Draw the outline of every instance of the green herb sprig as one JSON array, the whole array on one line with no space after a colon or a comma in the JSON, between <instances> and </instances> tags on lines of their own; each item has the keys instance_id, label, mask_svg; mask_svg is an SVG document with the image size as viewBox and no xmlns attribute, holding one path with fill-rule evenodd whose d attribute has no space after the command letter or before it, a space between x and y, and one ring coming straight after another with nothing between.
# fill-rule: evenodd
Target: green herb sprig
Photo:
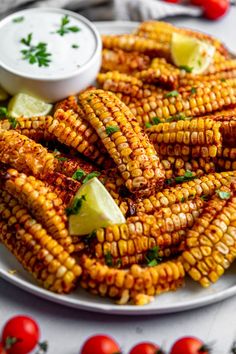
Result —
<instances>
[{"instance_id":1,"label":"green herb sprig","mask_svg":"<svg viewBox=\"0 0 236 354\"><path fill-rule=\"evenodd\" d=\"M105 261L106 265L108 265L110 267L114 266L113 265L113 258L110 251L108 251L105 255Z\"/></svg>"},{"instance_id":2,"label":"green herb sprig","mask_svg":"<svg viewBox=\"0 0 236 354\"><path fill-rule=\"evenodd\" d=\"M174 178L167 179L165 182L167 185L171 185L176 183L177 184L185 182L190 181L196 178L196 177L190 170L186 170L185 174L181 176L178 176Z\"/></svg>"},{"instance_id":3,"label":"green herb sprig","mask_svg":"<svg viewBox=\"0 0 236 354\"><path fill-rule=\"evenodd\" d=\"M7 108L5 107L0 107L0 120L2 120L7 119L10 124L11 128L15 129L19 123L18 122L15 118L10 116Z\"/></svg>"},{"instance_id":4,"label":"green herb sprig","mask_svg":"<svg viewBox=\"0 0 236 354\"><path fill-rule=\"evenodd\" d=\"M161 122L160 118L156 117L155 117L153 118L152 118L151 122L146 122L145 125L146 128L150 128L154 125L157 125L161 123Z\"/></svg>"},{"instance_id":5,"label":"green herb sprig","mask_svg":"<svg viewBox=\"0 0 236 354\"><path fill-rule=\"evenodd\" d=\"M101 176L100 175L101 173L97 171L95 171L90 173L84 178L83 183L84 184L88 182L88 181L95 177Z\"/></svg>"},{"instance_id":6,"label":"green herb sprig","mask_svg":"<svg viewBox=\"0 0 236 354\"><path fill-rule=\"evenodd\" d=\"M81 31L81 29L79 27L75 26L67 26L70 22L69 16L67 15L66 15L62 17L59 29L54 33L56 33L60 35L60 36L64 36L64 35L69 33L71 32L75 33ZM73 48L75 48L74 46Z\"/></svg>"},{"instance_id":7,"label":"green herb sprig","mask_svg":"<svg viewBox=\"0 0 236 354\"><path fill-rule=\"evenodd\" d=\"M53 54L47 52L47 43L41 42L40 41L37 45L33 45L32 42L33 34L29 33L26 38L22 38L20 42L28 48L26 49L22 49L21 52L23 55L22 59L27 61L31 64L38 64L39 67L48 67L51 60L49 57Z\"/></svg>"},{"instance_id":8,"label":"green herb sprig","mask_svg":"<svg viewBox=\"0 0 236 354\"><path fill-rule=\"evenodd\" d=\"M66 207L66 212L67 216L74 215L78 214L78 213L81 208L83 201L87 200L86 199L86 196L84 195L83 194L80 198L76 197L74 198L71 206L67 208Z\"/></svg>"},{"instance_id":9,"label":"green herb sprig","mask_svg":"<svg viewBox=\"0 0 236 354\"><path fill-rule=\"evenodd\" d=\"M231 197L231 193L226 191L218 190L216 190L216 193L220 199L225 200L229 199Z\"/></svg>"},{"instance_id":10,"label":"green herb sprig","mask_svg":"<svg viewBox=\"0 0 236 354\"><path fill-rule=\"evenodd\" d=\"M161 261L162 259L159 255L159 250L158 246L155 246L147 251L145 258L148 266L151 267L158 265Z\"/></svg>"},{"instance_id":11,"label":"green herb sprig","mask_svg":"<svg viewBox=\"0 0 236 354\"><path fill-rule=\"evenodd\" d=\"M193 117L187 117L183 114L180 113L180 114L175 115L170 117L166 119L166 122L171 122L183 120L189 120Z\"/></svg>"},{"instance_id":12,"label":"green herb sprig","mask_svg":"<svg viewBox=\"0 0 236 354\"><path fill-rule=\"evenodd\" d=\"M106 134L109 136L114 133L119 131L121 129L117 126L107 126L106 129Z\"/></svg>"},{"instance_id":13,"label":"green herb sprig","mask_svg":"<svg viewBox=\"0 0 236 354\"><path fill-rule=\"evenodd\" d=\"M185 70L187 73L192 73L193 69L193 67L190 67L186 65L183 65L179 66L180 71L181 70Z\"/></svg>"},{"instance_id":14,"label":"green herb sprig","mask_svg":"<svg viewBox=\"0 0 236 354\"><path fill-rule=\"evenodd\" d=\"M172 90L174 91L171 91L165 94L164 97L166 98L173 97L177 97L179 94L180 93L176 90Z\"/></svg>"},{"instance_id":15,"label":"green herb sprig","mask_svg":"<svg viewBox=\"0 0 236 354\"><path fill-rule=\"evenodd\" d=\"M20 23L24 21L24 16L19 16L21 17L17 17L12 20L13 23Z\"/></svg>"}]
</instances>

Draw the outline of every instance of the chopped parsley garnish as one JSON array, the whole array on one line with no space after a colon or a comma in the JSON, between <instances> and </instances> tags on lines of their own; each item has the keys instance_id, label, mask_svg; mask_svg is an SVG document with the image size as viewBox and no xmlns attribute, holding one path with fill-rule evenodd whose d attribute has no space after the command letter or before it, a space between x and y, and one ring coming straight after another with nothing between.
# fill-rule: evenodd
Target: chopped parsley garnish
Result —
<instances>
[{"instance_id":1,"label":"chopped parsley garnish","mask_svg":"<svg viewBox=\"0 0 236 354\"><path fill-rule=\"evenodd\" d=\"M222 82L226 82L226 80L227 79L223 78L219 80Z\"/></svg>"},{"instance_id":2,"label":"chopped parsley garnish","mask_svg":"<svg viewBox=\"0 0 236 354\"><path fill-rule=\"evenodd\" d=\"M203 201L207 201L209 196L205 195L203 195L200 197Z\"/></svg>"},{"instance_id":3,"label":"chopped parsley garnish","mask_svg":"<svg viewBox=\"0 0 236 354\"><path fill-rule=\"evenodd\" d=\"M193 67L190 67L186 65L183 65L179 66L179 69L184 70L188 73L191 73L193 71Z\"/></svg>"},{"instance_id":4,"label":"chopped parsley garnish","mask_svg":"<svg viewBox=\"0 0 236 354\"><path fill-rule=\"evenodd\" d=\"M71 48L72 47L74 49L78 49L79 47L80 46L76 44L72 44Z\"/></svg>"},{"instance_id":5,"label":"chopped parsley garnish","mask_svg":"<svg viewBox=\"0 0 236 354\"><path fill-rule=\"evenodd\" d=\"M175 177L175 182L177 183L181 183L183 182L192 180L196 178L196 176L192 174L194 173L190 172L192 171L186 170L185 174L183 176L179 176Z\"/></svg>"},{"instance_id":6,"label":"chopped parsley garnish","mask_svg":"<svg viewBox=\"0 0 236 354\"><path fill-rule=\"evenodd\" d=\"M216 190L216 193L220 199L225 200L229 199L231 197L231 193L229 192L218 190Z\"/></svg>"},{"instance_id":7,"label":"chopped parsley garnish","mask_svg":"<svg viewBox=\"0 0 236 354\"><path fill-rule=\"evenodd\" d=\"M23 55L22 59L27 61L31 64L38 64L39 67L48 67L51 60L49 57L53 54L47 52L47 43L41 42L40 42L36 45L32 45L32 38L33 34L31 32L26 38L22 38L20 43L24 45L29 48L25 49L22 49L21 52Z\"/></svg>"},{"instance_id":8,"label":"chopped parsley garnish","mask_svg":"<svg viewBox=\"0 0 236 354\"><path fill-rule=\"evenodd\" d=\"M17 119L14 118L10 116L9 115L8 109L5 107L0 107L0 120L2 120L7 119L10 124L10 126L14 129L16 128L19 123L18 123Z\"/></svg>"},{"instance_id":9,"label":"chopped parsley garnish","mask_svg":"<svg viewBox=\"0 0 236 354\"><path fill-rule=\"evenodd\" d=\"M22 17L17 17L12 20L13 23L20 23L24 21L24 16L20 16Z\"/></svg>"},{"instance_id":10,"label":"chopped parsley garnish","mask_svg":"<svg viewBox=\"0 0 236 354\"><path fill-rule=\"evenodd\" d=\"M106 265L110 266L109 267L113 266L113 259L110 251L108 251L105 255L105 261Z\"/></svg>"},{"instance_id":11,"label":"chopped parsley garnish","mask_svg":"<svg viewBox=\"0 0 236 354\"><path fill-rule=\"evenodd\" d=\"M60 35L60 36L64 36L66 34L71 32L75 33L81 31L81 30L79 27L75 26L68 26L69 22L70 23L69 17L70 16L66 15L62 17L59 29L54 33L56 33Z\"/></svg>"},{"instance_id":12,"label":"chopped parsley garnish","mask_svg":"<svg viewBox=\"0 0 236 354\"><path fill-rule=\"evenodd\" d=\"M96 230L94 230L84 238L85 243L89 243L91 241L96 238Z\"/></svg>"},{"instance_id":13,"label":"chopped parsley garnish","mask_svg":"<svg viewBox=\"0 0 236 354\"><path fill-rule=\"evenodd\" d=\"M106 132L108 136L114 133L119 131L121 129L117 126L107 126L106 128Z\"/></svg>"},{"instance_id":14,"label":"chopped parsley garnish","mask_svg":"<svg viewBox=\"0 0 236 354\"><path fill-rule=\"evenodd\" d=\"M78 169L72 176L72 180L73 179L80 181L85 175L86 177L86 174L82 169Z\"/></svg>"},{"instance_id":15,"label":"chopped parsley garnish","mask_svg":"<svg viewBox=\"0 0 236 354\"><path fill-rule=\"evenodd\" d=\"M174 97L178 96L179 94L179 92L175 90L174 90L170 92L169 92L164 95L165 98Z\"/></svg>"},{"instance_id":16,"label":"chopped parsley garnish","mask_svg":"<svg viewBox=\"0 0 236 354\"><path fill-rule=\"evenodd\" d=\"M192 87L190 91L192 93L190 94L195 94L197 91L198 90L194 87Z\"/></svg>"},{"instance_id":17,"label":"chopped parsley garnish","mask_svg":"<svg viewBox=\"0 0 236 354\"><path fill-rule=\"evenodd\" d=\"M155 246L147 251L145 258L147 263L147 265L151 267L156 265L159 264L162 259L159 255L159 250L158 246Z\"/></svg>"},{"instance_id":18,"label":"chopped parsley garnish","mask_svg":"<svg viewBox=\"0 0 236 354\"><path fill-rule=\"evenodd\" d=\"M158 125L160 122L161 124L161 122L160 118L156 117L152 118L151 122L146 122L145 125L146 128L150 128L154 125Z\"/></svg>"},{"instance_id":19,"label":"chopped parsley garnish","mask_svg":"<svg viewBox=\"0 0 236 354\"><path fill-rule=\"evenodd\" d=\"M84 179L83 182L83 184L87 182L91 179L95 177L101 176L100 175L101 173L97 171L93 171L95 172L92 172L88 174L87 175Z\"/></svg>"},{"instance_id":20,"label":"chopped parsley garnish","mask_svg":"<svg viewBox=\"0 0 236 354\"><path fill-rule=\"evenodd\" d=\"M61 153L59 150L55 149L54 149L53 153L55 158L58 159L58 160L63 162L68 160L68 158L66 157L61 156L60 157Z\"/></svg>"},{"instance_id":21,"label":"chopped parsley garnish","mask_svg":"<svg viewBox=\"0 0 236 354\"><path fill-rule=\"evenodd\" d=\"M46 341L42 342L40 342L38 343L39 351L35 354L42 354L47 352L48 350L48 342Z\"/></svg>"},{"instance_id":22,"label":"chopped parsley garnish","mask_svg":"<svg viewBox=\"0 0 236 354\"><path fill-rule=\"evenodd\" d=\"M146 128L151 128L152 126L152 124L148 122L146 122L145 125Z\"/></svg>"},{"instance_id":23,"label":"chopped parsley garnish","mask_svg":"<svg viewBox=\"0 0 236 354\"><path fill-rule=\"evenodd\" d=\"M190 117L186 117L185 115L180 113L180 114L175 115L170 117L166 119L166 122L170 122L183 120L187 120L191 119Z\"/></svg>"},{"instance_id":24,"label":"chopped parsley garnish","mask_svg":"<svg viewBox=\"0 0 236 354\"><path fill-rule=\"evenodd\" d=\"M87 200L86 199L86 196L84 195L83 194L80 198L76 197L74 198L71 206L67 208L66 207L66 212L67 216L74 215L78 214L78 213L81 208L83 201Z\"/></svg>"},{"instance_id":25,"label":"chopped parsley garnish","mask_svg":"<svg viewBox=\"0 0 236 354\"><path fill-rule=\"evenodd\" d=\"M183 196L181 199L182 204L184 201L185 203L185 198Z\"/></svg>"}]
</instances>

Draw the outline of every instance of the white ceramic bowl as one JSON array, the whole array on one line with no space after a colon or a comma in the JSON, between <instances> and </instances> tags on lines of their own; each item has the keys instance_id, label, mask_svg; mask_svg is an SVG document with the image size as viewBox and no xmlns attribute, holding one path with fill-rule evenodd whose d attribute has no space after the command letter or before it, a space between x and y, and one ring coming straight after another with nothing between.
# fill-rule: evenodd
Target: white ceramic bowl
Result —
<instances>
[{"instance_id":1,"label":"white ceramic bowl","mask_svg":"<svg viewBox=\"0 0 236 354\"><path fill-rule=\"evenodd\" d=\"M29 28L24 28L24 21L14 21L14 19L25 18L36 16L40 13L41 19L48 17L52 18L59 14L61 18L67 15L74 24L79 24L86 34L86 38L79 37L83 31L79 34L71 32L67 35L61 37L54 32L50 32L51 34L50 40L53 40L52 46L56 47L57 53L56 60L62 56L61 72L51 74L50 68L42 68L43 74L40 73L39 68L35 71L35 66L29 64L26 68L27 62L22 60L22 55L20 50L15 48L11 42L12 53L9 53L9 59L0 57L0 84L9 94L14 95L20 92L31 94L47 102L54 102L76 93L84 89L94 82L101 65L101 47L102 49L101 39L94 25L88 20L82 16L76 13L62 9L48 8L33 8L16 12L5 18L0 23L0 43L5 46L3 50L8 51L8 45L11 40L19 45L21 39L29 32ZM75 56L74 52L69 52L72 47L71 43L67 50L60 48L62 46L54 43L63 43L63 46L67 40L71 42L74 38L78 41L83 40L83 46L78 51L78 60L84 56L84 52L89 51L89 58L83 58L83 62L78 68L78 64L73 70L63 72L63 64L66 69L65 63L68 63L67 69L73 67L69 57ZM35 24L35 29L39 28L38 41L44 41L41 32L43 28ZM6 33L9 33L14 25L14 33L6 40ZM17 61L12 61L11 58L17 56ZM16 36L19 30L19 37L16 42ZM28 48L23 45L20 49ZM25 67L21 71L21 65ZM37 70L40 74L37 76Z\"/></svg>"}]
</instances>

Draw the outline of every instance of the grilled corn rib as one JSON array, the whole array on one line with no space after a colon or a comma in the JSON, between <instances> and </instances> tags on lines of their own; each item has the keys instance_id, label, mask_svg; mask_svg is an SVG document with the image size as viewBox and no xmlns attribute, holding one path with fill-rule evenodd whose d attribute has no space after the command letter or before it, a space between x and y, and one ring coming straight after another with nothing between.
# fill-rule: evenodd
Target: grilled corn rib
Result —
<instances>
[{"instance_id":1,"label":"grilled corn rib","mask_svg":"<svg viewBox=\"0 0 236 354\"><path fill-rule=\"evenodd\" d=\"M53 137L48 133L47 128L50 125L53 118L50 116L42 116L38 117L32 117L28 118L22 117L17 118L17 125L15 129L14 130L18 132L20 134L24 135L33 140L37 142L44 141L48 141L53 140ZM0 121L0 129L5 130L11 130L13 129L11 124L7 118L6 120L4 120Z\"/></svg>"},{"instance_id":2,"label":"grilled corn rib","mask_svg":"<svg viewBox=\"0 0 236 354\"><path fill-rule=\"evenodd\" d=\"M210 114L208 115L201 116L202 119L211 119L217 121L225 122L226 121L232 121L236 120L236 107L234 108L230 108L225 110L221 110Z\"/></svg>"},{"instance_id":3,"label":"grilled corn rib","mask_svg":"<svg viewBox=\"0 0 236 354\"><path fill-rule=\"evenodd\" d=\"M231 148L225 147L219 152L217 156L214 160L216 167L221 170L230 170L235 171L236 169L236 148Z\"/></svg>"},{"instance_id":4,"label":"grilled corn rib","mask_svg":"<svg viewBox=\"0 0 236 354\"><path fill-rule=\"evenodd\" d=\"M147 268L142 268L138 265L134 265L128 270L123 270L111 268L85 256L82 258L81 265L83 270L83 274L81 282L82 287L91 291L92 293L110 297L118 300L124 304L131 300L137 304L143 304L141 299L145 300L145 295L150 296L158 295L164 292L176 289L183 284L184 275L185 275L183 267L180 261L169 261L153 267ZM146 301L150 302L151 298Z\"/></svg>"},{"instance_id":5,"label":"grilled corn rib","mask_svg":"<svg viewBox=\"0 0 236 354\"><path fill-rule=\"evenodd\" d=\"M175 33L179 33L185 35L194 37L200 40L206 41L210 43L215 46L216 50L224 57L228 57L229 53L223 44L217 39L211 36L204 33L194 31L190 29L180 28L176 27L171 24L166 22L156 21L145 21L140 24L138 28L135 32L136 35L140 36L154 40L159 40L157 41L166 44L171 42L172 34Z\"/></svg>"},{"instance_id":6,"label":"grilled corn rib","mask_svg":"<svg viewBox=\"0 0 236 354\"><path fill-rule=\"evenodd\" d=\"M163 86L166 88L172 89L177 87L180 74L180 73L179 69L172 65L166 62L166 60L162 58L156 58L152 60L152 61L149 68L138 72L134 73L135 77L136 77L144 82L153 84L161 86Z\"/></svg>"},{"instance_id":7,"label":"grilled corn rib","mask_svg":"<svg viewBox=\"0 0 236 354\"><path fill-rule=\"evenodd\" d=\"M41 181L36 179L32 176L28 176L13 169L8 169L1 177L1 188L5 190L21 204L30 210L32 215L40 222L50 235L70 253L73 251L72 240L68 233L67 220L62 203L55 193L52 193L50 189Z\"/></svg>"},{"instance_id":8,"label":"grilled corn rib","mask_svg":"<svg viewBox=\"0 0 236 354\"><path fill-rule=\"evenodd\" d=\"M214 82L218 81L219 83L224 82L228 82L229 85L235 86L236 73L236 69L229 71L225 71L213 73L211 75L211 73L203 75L198 75L186 74L179 79L179 85L180 87L189 86L197 86L205 84L206 85L212 82Z\"/></svg>"},{"instance_id":9,"label":"grilled corn rib","mask_svg":"<svg viewBox=\"0 0 236 354\"><path fill-rule=\"evenodd\" d=\"M122 50L115 50L103 49L102 54L102 71L111 71L116 70L122 73L127 73L129 74L135 71L138 71L147 69L150 63L150 59L148 56L141 54L137 52L126 52Z\"/></svg>"},{"instance_id":10,"label":"grilled corn rib","mask_svg":"<svg viewBox=\"0 0 236 354\"><path fill-rule=\"evenodd\" d=\"M214 158L217 154L218 148L222 147L222 136L220 129L222 124L213 120L199 118L185 121L181 120L177 122L165 123L161 123L157 125L154 125L150 128L146 130L150 140L153 144L156 150L159 155L174 156L187 156L208 158L209 157Z\"/></svg>"},{"instance_id":11,"label":"grilled corn rib","mask_svg":"<svg viewBox=\"0 0 236 354\"><path fill-rule=\"evenodd\" d=\"M188 117L194 117L213 112L230 106L236 104L236 88L230 87L223 83L217 85L215 84L204 87L199 87L195 89L194 93L184 92L180 94L176 91L171 92L163 96L162 98L153 96L148 97L139 101L138 103L130 105L130 109L135 116L140 125L144 126L146 122L150 122L153 117L157 117L166 119L181 113Z\"/></svg>"},{"instance_id":12,"label":"grilled corn rib","mask_svg":"<svg viewBox=\"0 0 236 354\"><path fill-rule=\"evenodd\" d=\"M191 230L188 231L186 238L186 249L182 255L184 267L190 276L204 287L208 287L211 282L215 282L222 276L224 272L236 258L236 195L235 191L231 191L231 198L222 200L218 197L214 197L208 204L204 210L200 218L196 222Z\"/></svg>"},{"instance_id":13,"label":"grilled corn rib","mask_svg":"<svg viewBox=\"0 0 236 354\"><path fill-rule=\"evenodd\" d=\"M171 206L171 205L182 201L186 201L190 199L194 199L196 196L203 197L212 196L216 190L223 186L230 187L231 183L235 180L236 176L236 171L226 171L228 172L214 173L202 176L191 181L185 182L179 185L164 189L149 197L144 199L137 202L135 206L137 212L141 212L149 214L157 210L163 206Z\"/></svg>"},{"instance_id":14,"label":"grilled corn rib","mask_svg":"<svg viewBox=\"0 0 236 354\"><path fill-rule=\"evenodd\" d=\"M163 182L164 176L163 169L153 147L146 136L141 130L134 117L126 106L114 95L101 90L96 90L83 93L80 96L80 102L86 114L86 118L96 130L108 152L116 164L125 182L126 187L132 192L143 194L150 193L155 187L160 188Z\"/></svg>"},{"instance_id":15,"label":"grilled corn rib","mask_svg":"<svg viewBox=\"0 0 236 354\"><path fill-rule=\"evenodd\" d=\"M35 279L47 289L59 293L67 293L73 290L81 273L81 267L77 265L75 259L70 256L58 242L48 235L46 230L34 219L32 218L27 209L22 206L6 192L0 192L0 213L1 217L0 226L0 238L3 243L15 256L24 267L27 270L33 275Z\"/></svg>"},{"instance_id":16,"label":"grilled corn rib","mask_svg":"<svg viewBox=\"0 0 236 354\"><path fill-rule=\"evenodd\" d=\"M0 162L11 165L14 168L27 174L31 174L40 179L44 179L49 174L54 172L56 168L58 162L55 158L53 154L49 153L46 148L27 137L15 131L11 130L0 130Z\"/></svg>"},{"instance_id":17,"label":"grilled corn rib","mask_svg":"<svg viewBox=\"0 0 236 354\"><path fill-rule=\"evenodd\" d=\"M143 38L143 37L131 34L125 34L121 35L102 35L103 48L108 49L120 49L129 52L137 51L136 52L148 55L155 57L159 57L170 58L170 47L169 43L161 43L151 39Z\"/></svg>"}]
</instances>

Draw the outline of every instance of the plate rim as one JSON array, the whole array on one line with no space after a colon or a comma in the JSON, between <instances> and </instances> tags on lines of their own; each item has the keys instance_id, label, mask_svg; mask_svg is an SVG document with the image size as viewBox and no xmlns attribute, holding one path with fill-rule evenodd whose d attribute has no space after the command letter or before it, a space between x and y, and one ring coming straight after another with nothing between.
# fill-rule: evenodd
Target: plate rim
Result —
<instances>
[{"instance_id":1,"label":"plate rim","mask_svg":"<svg viewBox=\"0 0 236 354\"><path fill-rule=\"evenodd\" d=\"M154 315L181 312L194 309L216 303L236 295L236 284L220 291L217 293L209 294L198 299L189 300L179 305L178 303L165 305L156 308L143 306L126 305L108 304L99 303L83 300L79 298L74 299L66 295L59 295L44 289L43 288L28 281L11 274L6 270L0 268L0 278L37 297L65 306L92 312L119 315ZM113 27L121 28L122 29L134 30L139 22L125 21L95 21L94 24L100 32L103 29ZM0 260L0 266L1 268L1 258Z\"/></svg>"}]
</instances>

